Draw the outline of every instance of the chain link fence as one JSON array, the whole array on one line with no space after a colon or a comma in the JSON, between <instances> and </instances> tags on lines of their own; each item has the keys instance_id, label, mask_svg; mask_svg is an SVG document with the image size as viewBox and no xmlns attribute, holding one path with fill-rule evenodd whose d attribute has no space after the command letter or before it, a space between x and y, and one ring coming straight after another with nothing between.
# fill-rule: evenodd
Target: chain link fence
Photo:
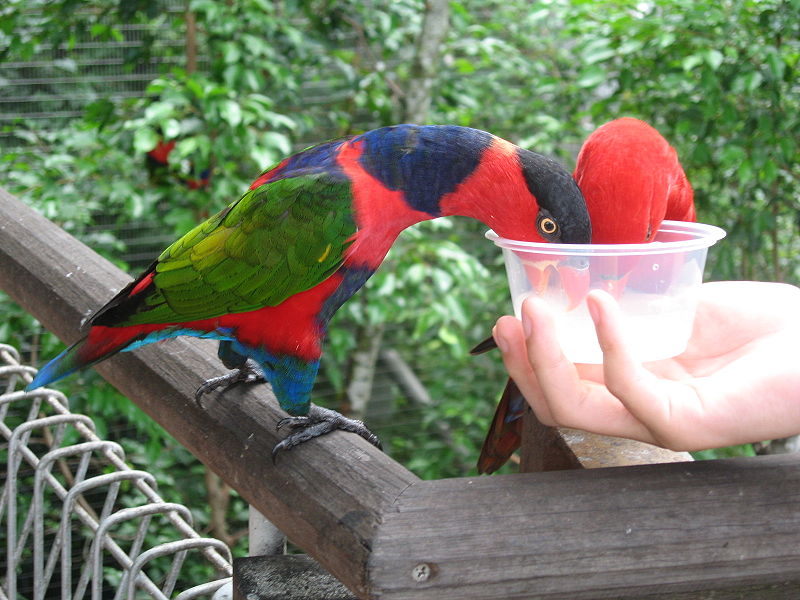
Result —
<instances>
[{"instance_id":1,"label":"chain link fence","mask_svg":"<svg viewBox=\"0 0 800 600\"><path fill-rule=\"evenodd\" d=\"M17 350L0 343L0 434L3 438L0 459L5 465L0 498L0 542L6 551L0 559L0 599L89 598L173 598L185 599L209 596L230 581L232 559L230 549L220 540L201 536L193 527L191 511L184 505L165 501L157 492L157 483L150 473L129 467L121 445L98 438L91 417L70 412L66 396L46 388L28 392L23 389L32 379L36 369L21 364Z\"/></svg>"}]
</instances>

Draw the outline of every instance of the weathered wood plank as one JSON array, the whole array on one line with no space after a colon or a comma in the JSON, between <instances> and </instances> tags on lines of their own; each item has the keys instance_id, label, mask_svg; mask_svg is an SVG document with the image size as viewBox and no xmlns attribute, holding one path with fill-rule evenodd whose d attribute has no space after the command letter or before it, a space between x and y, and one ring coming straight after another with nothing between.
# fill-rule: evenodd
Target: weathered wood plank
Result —
<instances>
[{"instance_id":1,"label":"weathered wood plank","mask_svg":"<svg viewBox=\"0 0 800 600\"><path fill-rule=\"evenodd\" d=\"M114 386L143 409L291 538L357 594L368 598L366 565L375 528L379 525L384 507L392 503L401 491L419 479L355 434L335 433L279 456L277 467L272 465L270 451L280 438L274 426L285 415L277 406L268 386L242 387L207 398L205 410L198 407L191 398L203 379L225 371L216 357L214 344L201 340L178 339L120 354L96 367ZM131 279L123 272L0 188L0 287L65 342L77 340L81 321Z\"/></svg>"},{"instance_id":2,"label":"weathered wood plank","mask_svg":"<svg viewBox=\"0 0 800 600\"><path fill-rule=\"evenodd\" d=\"M678 462L689 462L694 460L689 452L676 452L642 442L621 438L600 435L567 428L558 428L558 435L576 456L583 468L597 468Z\"/></svg>"},{"instance_id":3,"label":"weathered wood plank","mask_svg":"<svg viewBox=\"0 0 800 600\"><path fill-rule=\"evenodd\" d=\"M599 435L571 429L550 427L543 424L538 420L532 410L528 409L524 417L522 443L520 450L521 458L520 471L524 473L579 468L592 468L692 461L692 456L687 452L675 452L649 444L632 440Z\"/></svg>"},{"instance_id":4,"label":"weathered wood plank","mask_svg":"<svg viewBox=\"0 0 800 600\"><path fill-rule=\"evenodd\" d=\"M522 443L520 449L520 472L527 473L578 468L582 467L581 460L570 447L557 428L547 426L541 423L531 409L527 408L523 420Z\"/></svg>"},{"instance_id":5,"label":"weathered wood plank","mask_svg":"<svg viewBox=\"0 0 800 600\"><path fill-rule=\"evenodd\" d=\"M257 556L234 559L233 592L233 600L355 600L354 596L337 580L306 555L272 555L270 556Z\"/></svg>"},{"instance_id":6,"label":"weathered wood plank","mask_svg":"<svg viewBox=\"0 0 800 600\"><path fill-rule=\"evenodd\" d=\"M732 597L746 589L764 591L764 597L800 597L800 456L784 456L601 469L587 469L480 478L420 482L402 494L378 531L370 564L376 597L394 600L417 598L458 599L560 598L684 598Z\"/></svg>"}]
</instances>

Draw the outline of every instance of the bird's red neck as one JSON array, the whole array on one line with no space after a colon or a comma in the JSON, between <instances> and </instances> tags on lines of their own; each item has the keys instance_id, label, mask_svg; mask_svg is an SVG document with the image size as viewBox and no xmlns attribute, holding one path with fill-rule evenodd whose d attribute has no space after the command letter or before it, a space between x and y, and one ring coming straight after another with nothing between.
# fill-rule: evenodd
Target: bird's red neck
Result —
<instances>
[{"instance_id":1,"label":"bird's red neck","mask_svg":"<svg viewBox=\"0 0 800 600\"><path fill-rule=\"evenodd\" d=\"M479 220L501 236L512 239L535 241L544 241L537 234L532 224L536 222L538 207L535 199L528 190L517 154L518 147L500 138L494 138L493 142L484 152L477 168L457 189L442 198L440 205L444 216L456 215L469 217Z\"/></svg>"},{"instance_id":2,"label":"bird's red neck","mask_svg":"<svg viewBox=\"0 0 800 600\"><path fill-rule=\"evenodd\" d=\"M431 218L430 214L410 208L401 190L390 190L365 170L358 160L362 152L361 144L349 142L343 146L337 160L339 164L352 183L354 215L358 230L348 251L345 263L356 268L366 267L372 270L377 269L400 232L412 225Z\"/></svg>"},{"instance_id":3,"label":"bird's red neck","mask_svg":"<svg viewBox=\"0 0 800 600\"><path fill-rule=\"evenodd\" d=\"M503 236L518 239L530 239L535 233L531 224L536 222L537 204L527 188L516 153L516 146L494 136L492 142L482 154L476 168L450 192L442 196L439 201L440 215L413 209L408 203L402 190L391 190L364 169L359 160L362 152L361 144L356 141L345 144L338 156L338 163L352 182L354 210L358 231L348 253L347 264L377 268L398 235L409 226L440 216L458 215L477 219Z\"/></svg>"}]
</instances>

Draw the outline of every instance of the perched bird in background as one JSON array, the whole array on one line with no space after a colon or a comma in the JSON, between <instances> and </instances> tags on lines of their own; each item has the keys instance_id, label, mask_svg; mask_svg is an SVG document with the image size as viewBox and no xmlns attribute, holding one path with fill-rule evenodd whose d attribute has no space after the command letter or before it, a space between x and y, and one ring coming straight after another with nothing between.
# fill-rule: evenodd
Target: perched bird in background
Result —
<instances>
[{"instance_id":1,"label":"perched bird in background","mask_svg":"<svg viewBox=\"0 0 800 600\"><path fill-rule=\"evenodd\" d=\"M146 153L146 165L151 182L165 182L169 176L173 175L169 169L169 157L177 144L176 140L172 140L168 141L161 139L153 149ZM196 170L193 165L189 165L193 175L186 175L180 174L176 177L188 188L194 190L206 188L209 185L211 176L211 169L207 167L199 172L195 172Z\"/></svg>"},{"instance_id":2,"label":"perched bird in background","mask_svg":"<svg viewBox=\"0 0 800 600\"><path fill-rule=\"evenodd\" d=\"M676 152L654 128L641 120L625 117L603 124L587 138L578 155L574 176L584 196L591 221L593 244L650 242L664 220L694 221L696 217L692 189L679 162ZM528 403L510 378L501 397L478 461L478 473L492 473L503 465L521 444L522 417ZM602 286L587 281L587 286L602 287L616 295L623 286L634 264L617 266L621 279L601 282ZM495 348L494 340L489 338L472 350L473 355ZM608 258L621 261L638 259Z\"/></svg>"},{"instance_id":3,"label":"perched bird in background","mask_svg":"<svg viewBox=\"0 0 800 600\"><path fill-rule=\"evenodd\" d=\"M316 377L326 330L332 316L375 272L399 233L412 224L442 216L461 215L478 219L504 237L541 242L590 243L590 220L581 192L571 175L554 161L482 131L463 127L399 125L313 146L264 171L241 198L170 245L145 271L89 319L87 335L43 367L28 388L43 386L117 353L178 335L220 339L219 356L232 373L206 381L197 394L241 381L268 379L282 409L292 416L280 422L295 431L277 445L272 454L338 428L352 431L377 444L377 439L362 424L310 403L311 390Z\"/></svg>"}]
</instances>

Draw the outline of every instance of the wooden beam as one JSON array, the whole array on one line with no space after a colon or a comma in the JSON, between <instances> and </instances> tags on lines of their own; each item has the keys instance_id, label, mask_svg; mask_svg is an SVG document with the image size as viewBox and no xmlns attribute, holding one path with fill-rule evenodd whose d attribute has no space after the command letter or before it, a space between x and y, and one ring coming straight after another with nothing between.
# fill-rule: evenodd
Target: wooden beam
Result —
<instances>
[{"instance_id":1,"label":"wooden beam","mask_svg":"<svg viewBox=\"0 0 800 600\"><path fill-rule=\"evenodd\" d=\"M528 473L578 468L582 468L582 462L563 437L559 429L542 424L537 418L533 411L528 407L523 418L522 443L520 449L520 472Z\"/></svg>"},{"instance_id":2,"label":"wooden beam","mask_svg":"<svg viewBox=\"0 0 800 600\"><path fill-rule=\"evenodd\" d=\"M356 436L336 433L282 455L274 467L268 455L278 438L274 425L283 415L266 387L235 389L199 408L191 398L200 381L221 371L210 342L175 340L111 358L97 368L105 377L161 424L360 598L400 599L623 598L728 598L757 597L761 599L797 597L800 586L800 459L794 455L600 469L584 469L424 482ZM0 287L67 342L77 338L80 321L129 280L122 272L0 189Z\"/></svg>"},{"instance_id":3,"label":"wooden beam","mask_svg":"<svg viewBox=\"0 0 800 600\"><path fill-rule=\"evenodd\" d=\"M254 556L234 559L233 590L233 600L355 600L354 596L337 580L306 555L276 555Z\"/></svg>"},{"instance_id":4,"label":"wooden beam","mask_svg":"<svg viewBox=\"0 0 800 600\"><path fill-rule=\"evenodd\" d=\"M204 379L225 371L216 357L215 344L207 341L181 338L120 354L98 365L96 370L133 401L300 546L360 597L369 597L367 564L373 536L384 512L404 489L419 479L358 436L337 432L281 455L274 467L270 457L271 448L281 439L274 425L284 416L267 386L241 387L207 398L204 410L196 405L192 395ZM65 342L78 340L81 321L113 296L131 277L0 188L0 287Z\"/></svg>"},{"instance_id":5,"label":"wooden beam","mask_svg":"<svg viewBox=\"0 0 800 600\"><path fill-rule=\"evenodd\" d=\"M409 488L401 495L377 532L370 563L374 597L396 600L431 598L498 600L530 598L579 600L585 598L800 598L800 456L777 456L600 469L586 469L422 482Z\"/></svg>"},{"instance_id":6,"label":"wooden beam","mask_svg":"<svg viewBox=\"0 0 800 600\"><path fill-rule=\"evenodd\" d=\"M578 458L583 468L597 468L678 462L690 462L694 460L690 452L676 452L642 442L621 438L599 435L577 430L565 428L558 428L558 435Z\"/></svg>"}]
</instances>

